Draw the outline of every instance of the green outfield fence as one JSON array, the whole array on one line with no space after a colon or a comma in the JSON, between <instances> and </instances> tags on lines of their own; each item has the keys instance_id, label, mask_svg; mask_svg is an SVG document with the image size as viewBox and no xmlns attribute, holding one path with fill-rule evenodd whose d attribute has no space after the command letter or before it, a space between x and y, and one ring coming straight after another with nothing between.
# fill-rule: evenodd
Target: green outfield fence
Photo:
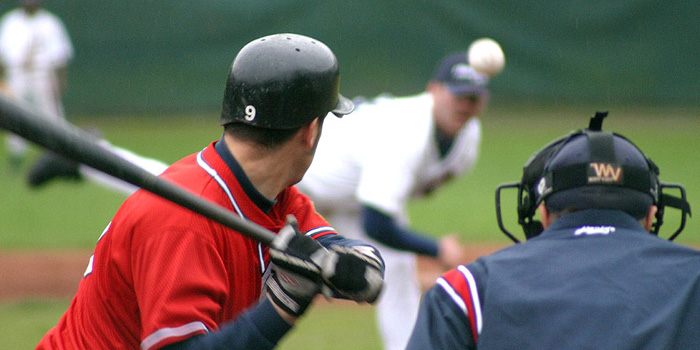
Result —
<instances>
[{"instance_id":1,"label":"green outfield fence","mask_svg":"<svg viewBox=\"0 0 700 350\"><path fill-rule=\"evenodd\" d=\"M76 56L71 68L66 102L68 113L95 114L121 112L182 112L219 109L226 71L235 54L247 41L272 33L293 32L312 36L326 43L336 52L341 64L342 90L347 96L372 95L384 92L407 94L421 91L440 57L453 51L465 49L472 40L486 35L501 42L507 57L506 71L491 83L496 98L502 103L589 103L663 105L692 105L700 102L700 2L680 0L658 1L621 0L603 1L577 0L511 0L489 1L445 0L354 0L336 1L304 0L134 0L104 1L44 0L45 6L62 17L75 44ZM20 1L8 0L0 3L0 10L6 11Z\"/></svg>"}]
</instances>

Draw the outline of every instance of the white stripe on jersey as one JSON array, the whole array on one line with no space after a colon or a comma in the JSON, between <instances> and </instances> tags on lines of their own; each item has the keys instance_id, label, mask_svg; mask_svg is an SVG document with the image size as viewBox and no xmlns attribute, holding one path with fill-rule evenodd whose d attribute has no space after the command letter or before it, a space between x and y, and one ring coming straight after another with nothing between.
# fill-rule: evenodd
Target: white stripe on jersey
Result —
<instances>
[{"instance_id":1,"label":"white stripe on jersey","mask_svg":"<svg viewBox=\"0 0 700 350\"><path fill-rule=\"evenodd\" d=\"M469 287L474 308L475 318L477 325L477 333L480 334L482 327L482 314L480 305L480 301L477 288L476 287L476 283L474 278L470 271L463 265L459 265L457 269L459 271L464 275L468 282Z\"/></svg>"},{"instance_id":2,"label":"white stripe on jersey","mask_svg":"<svg viewBox=\"0 0 700 350\"><path fill-rule=\"evenodd\" d=\"M227 195L235 210L240 217L245 218L239 207L235 201L227 185L215 170L204 161L202 155L204 151L200 151L197 156L197 162L199 166L205 170L219 185Z\"/></svg>"},{"instance_id":3,"label":"white stripe on jersey","mask_svg":"<svg viewBox=\"0 0 700 350\"><path fill-rule=\"evenodd\" d=\"M197 157L197 161L198 165L214 179L219 185L226 194L230 201L234 209L239 216L245 220L247 220L234 198L230 190L225 182L216 171L216 170L209 166L203 158L203 150L198 153ZM257 250L259 260L261 269L261 274L264 274L266 267L264 259L263 248L261 243L258 243Z\"/></svg>"},{"instance_id":4,"label":"white stripe on jersey","mask_svg":"<svg viewBox=\"0 0 700 350\"><path fill-rule=\"evenodd\" d=\"M463 312L468 317L468 310L463 300L452 287L448 282L441 277L435 282L440 285L455 303Z\"/></svg>"},{"instance_id":5,"label":"white stripe on jersey","mask_svg":"<svg viewBox=\"0 0 700 350\"><path fill-rule=\"evenodd\" d=\"M305 235L310 236L320 232L330 231L334 231L335 233L335 229L333 227L327 226L321 226L308 231L308 232L305 233Z\"/></svg>"},{"instance_id":6,"label":"white stripe on jersey","mask_svg":"<svg viewBox=\"0 0 700 350\"><path fill-rule=\"evenodd\" d=\"M187 335L204 330L205 332L209 333L208 329L203 323L199 321L195 321L178 327L172 328L162 328L151 334L142 341L141 345L141 349L145 350L149 350L153 346L164 339L172 337L179 337Z\"/></svg>"}]
</instances>

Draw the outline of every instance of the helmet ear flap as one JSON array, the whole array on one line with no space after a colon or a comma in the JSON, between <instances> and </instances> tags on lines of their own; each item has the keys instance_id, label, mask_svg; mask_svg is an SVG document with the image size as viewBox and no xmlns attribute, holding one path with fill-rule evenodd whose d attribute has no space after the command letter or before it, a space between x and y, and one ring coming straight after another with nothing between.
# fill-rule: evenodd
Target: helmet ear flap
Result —
<instances>
[{"instance_id":1,"label":"helmet ear flap","mask_svg":"<svg viewBox=\"0 0 700 350\"><path fill-rule=\"evenodd\" d=\"M523 228L526 238L529 239L534 237L538 235L544 231L544 228L540 220L531 220L530 221L523 224Z\"/></svg>"},{"instance_id":2,"label":"helmet ear flap","mask_svg":"<svg viewBox=\"0 0 700 350\"><path fill-rule=\"evenodd\" d=\"M543 231L543 227L540 221L534 219L538 205L541 201L540 197L537 193L537 185L541 179L545 172L545 168L552 154L555 154L560 147L574 135L579 132L576 132L558 139L545 146L531 157L526 163L523 169L523 174L519 188L518 201L518 222L522 227L527 239L537 236Z\"/></svg>"},{"instance_id":3,"label":"helmet ear flap","mask_svg":"<svg viewBox=\"0 0 700 350\"><path fill-rule=\"evenodd\" d=\"M539 220L535 220L534 216L536 212L537 206L535 197L530 195L528 190L524 192L521 197L522 199L518 206L518 211L519 223L522 227L527 240L538 235L544 230L543 225Z\"/></svg>"}]
</instances>

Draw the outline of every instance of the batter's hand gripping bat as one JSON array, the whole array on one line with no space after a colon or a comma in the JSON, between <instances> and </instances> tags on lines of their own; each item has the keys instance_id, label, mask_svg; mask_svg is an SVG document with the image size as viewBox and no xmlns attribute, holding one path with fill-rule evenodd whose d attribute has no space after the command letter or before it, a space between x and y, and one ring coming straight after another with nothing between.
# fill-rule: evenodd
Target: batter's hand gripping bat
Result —
<instances>
[{"instance_id":1,"label":"batter's hand gripping bat","mask_svg":"<svg viewBox=\"0 0 700 350\"><path fill-rule=\"evenodd\" d=\"M130 183L220 223L236 231L265 245L270 246L275 237L274 233L250 221L246 221L225 208L196 196L176 185L156 176L113 153L97 143L97 139L92 135L66 122L62 122L43 117L28 107L10 99L4 96L0 96L0 128L14 133L47 149L67 157Z\"/></svg>"}]
</instances>

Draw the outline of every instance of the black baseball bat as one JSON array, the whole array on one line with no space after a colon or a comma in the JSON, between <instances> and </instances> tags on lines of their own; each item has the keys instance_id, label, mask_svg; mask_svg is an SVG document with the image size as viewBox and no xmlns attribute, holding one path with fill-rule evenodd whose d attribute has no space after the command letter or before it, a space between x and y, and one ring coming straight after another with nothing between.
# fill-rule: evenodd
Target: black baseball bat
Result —
<instances>
[{"instance_id":1,"label":"black baseball bat","mask_svg":"<svg viewBox=\"0 0 700 350\"><path fill-rule=\"evenodd\" d=\"M221 206L200 198L178 186L153 174L126 160L97 143L98 139L92 135L64 121L60 121L45 117L18 101L14 101L5 96L0 96L0 127L52 151L135 185L235 230L246 236L266 245L270 246L275 236L272 232L254 223L245 220Z\"/></svg>"}]
</instances>

